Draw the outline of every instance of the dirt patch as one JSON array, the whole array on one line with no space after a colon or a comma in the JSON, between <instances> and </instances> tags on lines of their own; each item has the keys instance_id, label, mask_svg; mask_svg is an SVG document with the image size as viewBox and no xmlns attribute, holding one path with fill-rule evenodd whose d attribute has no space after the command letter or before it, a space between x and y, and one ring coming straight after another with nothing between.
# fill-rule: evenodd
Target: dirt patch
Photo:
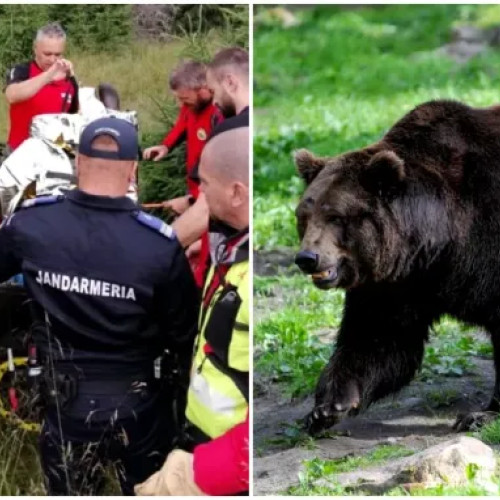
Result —
<instances>
[{"instance_id":1,"label":"dirt patch","mask_svg":"<svg viewBox=\"0 0 500 500\"><path fill-rule=\"evenodd\" d=\"M270 495L284 493L290 486L298 484L298 474L303 468L303 461L317 457L323 459L338 459L343 457L364 455L382 444L398 444L416 452L457 436L451 428L457 413L478 408L487 402L492 390L494 378L493 364L491 360L474 357L474 366L467 375L460 377L438 377L431 383L417 379L393 398L388 398L374 405L357 417L347 419L332 429L332 437L313 440L297 430L296 421L302 418L313 406L313 397L292 401L284 398L279 385L270 384L256 376L254 404L254 495Z\"/></svg>"}]
</instances>

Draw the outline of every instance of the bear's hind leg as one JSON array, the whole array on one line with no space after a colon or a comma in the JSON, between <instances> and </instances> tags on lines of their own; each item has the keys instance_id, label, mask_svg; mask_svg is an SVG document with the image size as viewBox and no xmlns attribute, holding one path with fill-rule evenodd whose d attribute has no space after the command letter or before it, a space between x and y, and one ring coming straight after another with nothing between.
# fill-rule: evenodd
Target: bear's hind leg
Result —
<instances>
[{"instance_id":1,"label":"bear's hind leg","mask_svg":"<svg viewBox=\"0 0 500 500\"><path fill-rule=\"evenodd\" d=\"M458 415L453 427L457 432L470 431L474 431L498 418L500 411L500 329L495 329L491 335L494 355L495 377L495 384L492 398L486 408L482 411L471 412Z\"/></svg>"}]
</instances>

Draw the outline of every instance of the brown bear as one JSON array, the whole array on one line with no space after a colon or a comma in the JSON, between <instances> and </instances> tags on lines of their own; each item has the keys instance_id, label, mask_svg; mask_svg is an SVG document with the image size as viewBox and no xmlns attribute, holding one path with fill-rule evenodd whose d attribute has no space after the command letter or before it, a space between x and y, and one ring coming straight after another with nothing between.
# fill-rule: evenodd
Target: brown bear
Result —
<instances>
[{"instance_id":1,"label":"brown bear","mask_svg":"<svg viewBox=\"0 0 500 500\"><path fill-rule=\"evenodd\" d=\"M484 411L458 416L456 430L465 430L483 423L500 411L500 107L477 109L458 102L439 100L419 105L394 125L380 141L365 148L330 158L319 158L304 150L297 151L295 159L298 171L308 185L295 212L301 245L295 261L304 273L311 275L313 283L322 290L340 286L346 290L343 316L335 350L317 384L315 407L306 419L308 431L315 433L334 424L347 415L353 415L375 401L398 390L410 382L421 364L430 325L444 314L484 328L491 334L496 372L495 389L490 403Z\"/></svg>"}]
</instances>

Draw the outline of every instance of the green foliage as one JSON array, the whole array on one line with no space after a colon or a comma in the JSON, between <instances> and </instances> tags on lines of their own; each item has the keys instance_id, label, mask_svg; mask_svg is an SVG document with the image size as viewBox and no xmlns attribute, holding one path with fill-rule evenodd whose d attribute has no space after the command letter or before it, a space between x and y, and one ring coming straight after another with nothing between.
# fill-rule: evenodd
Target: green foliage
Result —
<instances>
[{"instance_id":1,"label":"green foliage","mask_svg":"<svg viewBox=\"0 0 500 500\"><path fill-rule=\"evenodd\" d=\"M305 276L295 276L290 278L270 279L256 278L256 295L276 295L281 287L285 286L283 301L287 307L277 309L272 301L269 315L255 325L254 340L257 352L255 366L258 371L276 381L283 382L285 392L292 396L297 396L312 393L318 376L331 354L332 346L330 341L324 343L313 333L319 329L329 331L337 329L340 320L344 294L340 291L333 291L326 293L313 287ZM293 282L293 287L286 285Z\"/></svg>"},{"instance_id":2,"label":"green foliage","mask_svg":"<svg viewBox=\"0 0 500 500\"><path fill-rule=\"evenodd\" d=\"M12 4L8 5L0 5L0 38L2 41L0 48L0 69L3 77L5 70L14 64L22 61L27 60L31 57L33 40L37 29L49 21L49 5Z\"/></svg>"},{"instance_id":3,"label":"green foliage","mask_svg":"<svg viewBox=\"0 0 500 500\"><path fill-rule=\"evenodd\" d=\"M440 387L439 389L429 391L425 394L425 398L432 408L437 408L450 405L458 399L459 399L460 395L459 391L454 389L446 388L444 389Z\"/></svg>"},{"instance_id":4,"label":"green foliage","mask_svg":"<svg viewBox=\"0 0 500 500\"><path fill-rule=\"evenodd\" d=\"M282 429L279 436L272 438L266 440L267 444L276 445L283 445L287 448L295 447L299 447L311 450L318 448L317 436L313 437L306 433L302 426L297 423L292 424L286 423L281 424Z\"/></svg>"},{"instance_id":5,"label":"green foliage","mask_svg":"<svg viewBox=\"0 0 500 500\"><path fill-rule=\"evenodd\" d=\"M44 494L42 473L38 458L38 434L23 430L3 419L0 422L0 431L2 438L0 449L0 495L5 496L23 495L24 496L39 496Z\"/></svg>"},{"instance_id":6,"label":"green foliage","mask_svg":"<svg viewBox=\"0 0 500 500\"><path fill-rule=\"evenodd\" d=\"M300 25L285 30L277 26L254 28L254 97L255 111L254 166L254 216L255 240L259 248L268 248L275 244L297 246L298 240L289 210L293 209L300 192L289 193L289 185L298 183L292 159L293 150L305 147L320 155L330 156L365 146L377 140L405 113L416 105L431 99L444 98L458 99L472 105L488 106L498 102L500 51L492 49L462 65L437 54L435 49L450 41L452 25L470 18L490 17L489 9L498 6L476 5L387 5L350 9L334 6L321 6L294 12L301 21ZM274 208L284 205L283 212Z\"/></svg>"},{"instance_id":7,"label":"green foliage","mask_svg":"<svg viewBox=\"0 0 500 500\"><path fill-rule=\"evenodd\" d=\"M51 20L58 21L68 33L69 50L73 47L96 53L107 51L115 52L126 47L131 40L132 30L132 5L109 4L85 5L72 4L68 5L62 4L49 5L49 13Z\"/></svg>"},{"instance_id":8,"label":"green foliage","mask_svg":"<svg viewBox=\"0 0 500 500\"><path fill-rule=\"evenodd\" d=\"M183 144L167 155L165 159L159 162L145 161L140 162L138 178L139 178L139 195L141 203L152 203L166 200L185 195L187 190L186 185L185 147ZM148 144L155 144L155 142L145 142ZM163 215L160 211L157 215Z\"/></svg>"},{"instance_id":9,"label":"green foliage","mask_svg":"<svg viewBox=\"0 0 500 500\"><path fill-rule=\"evenodd\" d=\"M256 320L254 338L256 353L255 369L275 381L283 383L283 390L292 397L312 393L321 372L332 352L332 341L322 342L318 336L318 332L333 331L339 327L342 316L344 294L341 290L322 291L314 287L306 276L298 275L287 277L282 276L269 278L258 277L254 278L255 306L259 312L260 320ZM459 377L473 368L475 357L491 357L492 351L491 342L479 340L472 328L444 315L440 321L434 325L430 344L426 346L423 364L419 378L433 384L439 377ZM430 393L428 398L430 405L437 406L450 404L457 396L454 391L436 394Z\"/></svg>"},{"instance_id":10,"label":"green foliage","mask_svg":"<svg viewBox=\"0 0 500 500\"><path fill-rule=\"evenodd\" d=\"M497 28L500 23L500 6L497 4L493 4L489 5L485 5L481 10L475 9L473 5L461 5L461 15L459 20L454 24L459 25L472 25L482 29Z\"/></svg>"},{"instance_id":11,"label":"green foliage","mask_svg":"<svg viewBox=\"0 0 500 500\"><path fill-rule=\"evenodd\" d=\"M474 365L472 360L474 356L490 355L492 351L491 343L478 341L472 334L475 331L470 327L459 322L445 315L433 328L436 337L436 342L426 348L422 370L419 377L430 382L438 375L459 377L472 369Z\"/></svg>"},{"instance_id":12,"label":"green foliage","mask_svg":"<svg viewBox=\"0 0 500 500\"><path fill-rule=\"evenodd\" d=\"M175 33L182 35L206 34L215 29L222 33L227 42L222 45L235 45L248 47L249 37L249 9L247 5L238 5L228 6L219 5L180 5L175 9L174 20Z\"/></svg>"},{"instance_id":13,"label":"green foliage","mask_svg":"<svg viewBox=\"0 0 500 500\"><path fill-rule=\"evenodd\" d=\"M477 435L481 440L488 444L495 445L500 445L500 417L492 422L483 426Z\"/></svg>"},{"instance_id":14,"label":"green foliage","mask_svg":"<svg viewBox=\"0 0 500 500\"><path fill-rule=\"evenodd\" d=\"M285 201L279 196L273 196L271 193L269 196L256 198L254 204L254 212L260 214L266 214L266 216L258 217L254 222L253 230L254 234L254 249L259 250L264 249L269 250L281 246L288 246L292 247L296 244L297 236L295 216L295 207L299 198L291 198Z\"/></svg>"},{"instance_id":15,"label":"green foliage","mask_svg":"<svg viewBox=\"0 0 500 500\"><path fill-rule=\"evenodd\" d=\"M412 455L414 452L400 445L382 445L362 456L348 456L334 460L325 460L318 458L304 461L304 471L299 473L299 486L293 486L287 490L287 494L300 496L307 495L345 495L349 492L335 482L335 475L340 473L347 472L372 465L379 464L391 459L394 459ZM318 479L329 484L327 485L318 486L314 484Z\"/></svg>"},{"instance_id":16,"label":"green foliage","mask_svg":"<svg viewBox=\"0 0 500 500\"><path fill-rule=\"evenodd\" d=\"M311 393L316 383L318 374L326 364L331 354L331 346L322 344L315 335L310 335L309 331L311 327L310 322L315 319L313 313L303 315L299 308L289 307L267 320L257 325L255 334L257 343L262 347L262 354L257 358L255 366L257 370L276 381L285 382L286 391L292 396Z\"/></svg>"},{"instance_id":17,"label":"green foliage","mask_svg":"<svg viewBox=\"0 0 500 500\"><path fill-rule=\"evenodd\" d=\"M469 484L461 486L453 486L442 484L432 487L427 488L423 487L419 488L414 488L409 491L401 487L389 491L386 495L389 496L423 496L427 497L442 496L453 496L455 497L460 496L464 497L471 496L498 496L499 492L495 493L482 486L471 481Z\"/></svg>"}]
</instances>

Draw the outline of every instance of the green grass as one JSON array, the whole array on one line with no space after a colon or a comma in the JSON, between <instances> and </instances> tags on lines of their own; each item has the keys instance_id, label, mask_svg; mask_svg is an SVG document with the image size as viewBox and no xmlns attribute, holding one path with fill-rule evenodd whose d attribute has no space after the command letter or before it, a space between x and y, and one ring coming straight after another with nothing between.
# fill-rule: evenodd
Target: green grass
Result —
<instances>
[{"instance_id":1,"label":"green grass","mask_svg":"<svg viewBox=\"0 0 500 500\"><path fill-rule=\"evenodd\" d=\"M479 432L474 435L479 438L486 443L490 445L500 445L500 418L482 427Z\"/></svg>"},{"instance_id":2,"label":"green grass","mask_svg":"<svg viewBox=\"0 0 500 500\"><path fill-rule=\"evenodd\" d=\"M334 332L339 327L342 316L344 293L340 290L321 291L315 287L306 276L298 274L287 277L256 277L254 281L255 305L256 311L254 335L255 353L255 369L270 380L281 383L285 394L292 397L307 395L312 393L321 372L332 353L333 341L321 341L318 333ZM435 382L441 377L459 377L472 371L474 367L474 357L491 357L492 351L491 343L473 335L474 329L449 317L445 316L432 327L431 342L426 347L422 368L418 377L430 384ZM457 394L439 394L428 401L433 405L449 404Z\"/></svg>"},{"instance_id":3,"label":"green grass","mask_svg":"<svg viewBox=\"0 0 500 500\"><path fill-rule=\"evenodd\" d=\"M256 353L255 369L275 381L284 383L285 392L293 397L313 392L318 376L331 354L332 347L330 342L322 343L314 333L320 330L333 330L338 328L343 304L343 291L323 292L313 286L305 276L298 275L288 278L257 278L254 285L257 298L262 297L264 303L279 292L282 303L278 311L270 312L275 309L272 304L268 315L255 325L254 342L256 346Z\"/></svg>"},{"instance_id":4,"label":"green grass","mask_svg":"<svg viewBox=\"0 0 500 500\"><path fill-rule=\"evenodd\" d=\"M0 496L7 496L21 495L28 496L37 496L44 495L45 491L43 485L42 473L38 457L38 434L23 430L16 426L2 419L0 422L0 433L1 437L0 452Z\"/></svg>"},{"instance_id":5,"label":"green grass","mask_svg":"<svg viewBox=\"0 0 500 500\"><path fill-rule=\"evenodd\" d=\"M438 389L428 391L425 395L426 400L432 408L437 408L450 405L456 401L460 397L460 393L458 390L449 388L444 389L439 387Z\"/></svg>"},{"instance_id":6,"label":"green grass","mask_svg":"<svg viewBox=\"0 0 500 500\"><path fill-rule=\"evenodd\" d=\"M317 437L313 437L306 433L305 431L299 423L281 423L282 430L279 436L264 440L265 445L276 445L288 448L298 447L312 450L318 447Z\"/></svg>"},{"instance_id":7,"label":"green grass","mask_svg":"<svg viewBox=\"0 0 500 500\"><path fill-rule=\"evenodd\" d=\"M303 461L303 471L299 473L299 485L288 488L284 494L299 496L339 496L358 495L365 496L370 494L361 488L345 487L341 486L336 480L336 475L342 473L382 464L388 461L412 455L414 452L403 446L397 445L382 445L362 456L349 456L334 460L325 460L317 458ZM468 484L457 486L442 484L431 487L413 487L408 489L403 487L397 487L385 492L383 496L488 496L500 494L500 488L496 492L484 487L476 478L478 468L471 463L467 470ZM321 480L321 484L317 483Z\"/></svg>"},{"instance_id":8,"label":"green grass","mask_svg":"<svg viewBox=\"0 0 500 500\"><path fill-rule=\"evenodd\" d=\"M477 106L487 106L498 102L500 51L493 49L461 66L436 54L435 49L450 41L452 26L466 21L484 24L484 19L497 18L500 14L499 6L441 5L395 5L391 6L345 9L334 6L324 6L297 12L302 24L285 30L278 27L259 27L254 32L255 114L254 167L254 223L256 248L272 248L277 245L297 246L293 211L302 190L291 159L293 150L305 147L321 155L333 155L364 146L380 138L398 118L421 102L438 98L452 98Z\"/></svg>"},{"instance_id":9,"label":"green grass","mask_svg":"<svg viewBox=\"0 0 500 500\"><path fill-rule=\"evenodd\" d=\"M459 377L471 371L474 366L473 356L492 356L492 350L491 342L478 340L472 335L474 329L455 320L445 315L440 321L433 326L434 335L437 339L437 341L428 346L425 351L423 365L419 377L430 382L439 375L446 376Z\"/></svg>"},{"instance_id":10,"label":"green grass","mask_svg":"<svg viewBox=\"0 0 500 500\"><path fill-rule=\"evenodd\" d=\"M497 493L488 490L482 486L471 481L470 484L459 486L451 486L443 484L433 487L425 488L425 487L408 490L400 487L392 490L386 493L387 496L423 496L427 497L432 496L498 496L500 493L500 487Z\"/></svg>"},{"instance_id":11,"label":"green grass","mask_svg":"<svg viewBox=\"0 0 500 500\"><path fill-rule=\"evenodd\" d=\"M362 456L353 457L349 456L334 460L325 460L317 458L304 461L304 471L299 473L299 485L290 487L285 494L298 496L309 495L343 495L349 493L335 482L335 475L340 473L352 471L362 468L383 463L390 460L412 455L414 452L402 446L394 445L382 445ZM328 486L314 484L320 479L324 482L330 483Z\"/></svg>"}]
</instances>

